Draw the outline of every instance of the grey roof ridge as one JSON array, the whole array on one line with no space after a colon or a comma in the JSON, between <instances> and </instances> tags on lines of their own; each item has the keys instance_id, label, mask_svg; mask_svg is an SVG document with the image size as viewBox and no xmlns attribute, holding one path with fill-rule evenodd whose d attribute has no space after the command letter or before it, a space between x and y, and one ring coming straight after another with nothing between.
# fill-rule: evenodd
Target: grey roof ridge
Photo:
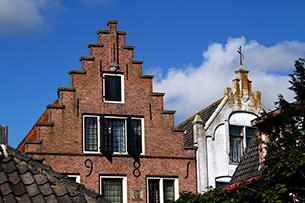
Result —
<instances>
[{"instance_id":1,"label":"grey roof ridge","mask_svg":"<svg viewBox=\"0 0 305 203\"><path fill-rule=\"evenodd\" d=\"M23 154L17 150L5 144L0 144L0 158L1 162L4 158L16 158L29 164L29 166L33 167L39 172L47 176L50 181L53 181L57 183L66 184L64 185L70 188L73 188L74 192L77 192L82 195L86 195L97 200L97 202L103 203L107 203L102 196L93 191L86 188L83 184L77 183L74 181L69 179L66 175L59 173L55 171L49 166L34 160L30 157L26 155Z\"/></svg>"},{"instance_id":2,"label":"grey roof ridge","mask_svg":"<svg viewBox=\"0 0 305 203\"><path fill-rule=\"evenodd\" d=\"M225 98L223 97L221 97L221 98L213 102L209 105L196 113L195 113L191 116L182 122L178 124L175 128L179 129L182 126L186 123L190 121L193 121L194 117L198 114L200 115L204 112L211 108L213 106L218 103Z\"/></svg>"}]
</instances>

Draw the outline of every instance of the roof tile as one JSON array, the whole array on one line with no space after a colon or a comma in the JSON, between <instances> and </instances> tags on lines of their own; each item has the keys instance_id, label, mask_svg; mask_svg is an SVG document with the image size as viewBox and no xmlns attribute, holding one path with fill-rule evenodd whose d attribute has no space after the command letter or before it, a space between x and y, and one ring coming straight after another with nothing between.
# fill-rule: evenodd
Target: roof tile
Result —
<instances>
[{"instance_id":1,"label":"roof tile","mask_svg":"<svg viewBox=\"0 0 305 203\"><path fill-rule=\"evenodd\" d=\"M30 172L26 172L28 173L22 174L20 176L25 185L29 185L35 182L35 181L32 174Z\"/></svg>"},{"instance_id":2,"label":"roof tile","mask_svg":"<svg viewBox=\"0 0 305 203\"><path fill-rule=\"evenodd\" d=\"M52 185L53 191L55 192L56 196L60 197L65 195L66 193L67 195L67 191L65 187L59 184L55 185Z\"/></svg>"},{"instance_id":3,"label":"roof tile","mask_svg":"<svg viewBox=\"0 0 305 203\"><path fill-rule=\"evenodd\" d=\"M19 171L20 174L23 174L29 171L30 171L30 170L26 164L21 165L19 164L18 163L17 167Z\"/></svg>"},{"instance_id":4,"label":"roof tile","mask_svg":"<svg viewBox=\"0 0 305 203\"><path fill-rule=\"evenodd\" d=\"M1 183L0 188L1 194L4 196L8 195L9 193L13 193L13 191L12 191L9 183L7 182L6 182L2 184Z\"/></svg>"},{"instance_id":5,"label":"roof tile","mask_svg":"<svg viewBox=\"0 0 305 203\"><path fill-rule=\"evenodd\" d=\"M18 196L20 196L28 192L26 190L23 183L21 182L19 182L19 183L15 185L11 185L12 191L14 191L14 194Z\"/></svg>"},{"instance_id":6,"label":"roof tile","mask_svg":"<svg viewBox=\"0 0 305 203\"><path fill-rule=\"evenodd\" d=\"M40 189L39 191L37 184L35 183L31 184L26 186L27 193L28 191L29 196L33 197L39 194L40 193Z\"/></svg>"},{"instance_id":7,"label":"roof tile","mask_svg":"<svg viewBox=\"0 0 305 203\"><path fill-rule=\"evenodd\" d=\"M0 203L7 202L12 203L16 202L59 203L73 202L82 203L107 202L99 195L87 189L82 185L75 182L69 179L65 175L55 172L48 166L35 161L28 157L27 157L16 150L6 145L0 145Z\"/></svg>"},{"instance_id":8,"label":"roof tile","mask_svg":"<svg viewBox=\"0 0 305 203\"><path fill-rule=\"evenodd\" d=\"M31 197L32 201L32 202L37 203L35 202L40 203L46 203L46 202L43 195L41 194L36 195L38 196Z\"/></svg>"},{"instance_id":9,"label":"roof tile","mask_svg":"<svg viewBox=\"0 0 305 203\"><path fill-rule=\"evenodd\" d=\"M52 188L49 183L45 183L45 184L39 186L39 188L43 195L47 196L52 194L53 192Z\"/></svg>"},{"instance_id":10,"label":"roof tile","mask_svg":"<svg viewBox=\"0 0 305 203\"><path fill-rule=\"evenodd\" d=\"M16 170L17 170L17 168L13 160L11 160L13 159L9 157L5 157L2 161L2 166L5 172L7 173L11 173Z\"/></svg>"},{"instance_id":11,"label":"roof tile","mask_svg":"<svg viewBox=\"0 0 305 203\"><path fill-rule=\"evenodd\" d=\"M31 200L28 194L26 193L21 196L17 197L16 198L17 201L22 203L25 202L26 203L31 202Z\"/></svg>"},{"instance_id":12,"label":"roof tile","mask_svg":"<svg viewBox=\"0 0 305 203\"><path fill-rule=\"evenodd\" d=\"M7 182L7 177L5 173L1 167L1 164L0 167L0 185L3 184L6 180Z\"/></svg>"},{"instance_id":13,"label":"roof tile","mask_svg":"<svg viewBox=\"0 0 305 203\"><path fill-rule=\"evenodd\" d=\"M197 114L199 114L203 122L206 123L216 109L219 105L223 99L224 98L221 98L210 105L187 119L181 123L176 126L177 129L183 129L185 132L185 147L193 147L194 142L193 139L193 126L192 122Z\"/></svg>"},{"instance_id":14,"label":"roof tile","mask_svg":"<svg viewBox=\"0 0 305 203\"><path fill-rule=\"evenodd\" d=\"M35 181L36 181L38 185L42 185L48 182L48 180L46 176L42 174L35 174L34 176L33 174Z\"/></svg>"},{"instance_id":15,"label":"roof tile","mask_svg":"<svg viewBox=\"0 0 305 203\"><path fill-rule=\"evenodd\" d=\"M8 203L17 203L17 202L14 195L11 193L12 194L4 195L3 200L3 202Z\"/></svg>"},{"instance_id":16,"label":"roof tile","mask_svg":"<svg viewBox=\"0 0 305 203\"><path fill-rule=\"evenodd\" d=\"M59 202L56 196L52 193L51 195L45 197L46 201L49 203L59 203Z\"/></svg>"},{"instance_id":17,"label":"roof tile","mask_svg":"<svg viewBox=\"0 0 305 203\"><path fill-rule=\"evenodd\" d=\"M16 185L18 183L22 181L18 173L18 171L14 171L13 173L8 174L8 179L12 185Z\"/></svg>"}]
</instances>

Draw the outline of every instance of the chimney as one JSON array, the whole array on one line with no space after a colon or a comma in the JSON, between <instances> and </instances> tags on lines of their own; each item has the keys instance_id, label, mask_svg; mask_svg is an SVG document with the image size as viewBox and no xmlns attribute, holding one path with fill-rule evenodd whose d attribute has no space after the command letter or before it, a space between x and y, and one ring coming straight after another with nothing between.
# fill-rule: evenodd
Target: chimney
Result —
<instances>
[{"instance_id":1,"label":"chimney","mask_svg":"<svg viewBox=\"0 0 305 203\"><path fill-rule=\"evenodd\" d=\"M0 125L0 144L3 144L7 145L8 143L8 127L3 125Z\"/></svg>"}]
</instances>

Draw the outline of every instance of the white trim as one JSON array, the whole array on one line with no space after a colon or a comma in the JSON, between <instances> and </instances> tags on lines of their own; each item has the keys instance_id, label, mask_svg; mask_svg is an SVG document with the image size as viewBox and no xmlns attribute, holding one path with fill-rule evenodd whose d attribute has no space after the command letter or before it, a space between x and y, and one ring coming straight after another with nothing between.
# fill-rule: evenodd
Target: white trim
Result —
<instances>
[{"instance_id":1,"label":"white trim","mask_svg":"<svg viewBox=\"0 0 305 203\"><path fill-rule=\"evenodd\" d=\"M72 175L68 174L66 175L70 178L74 178L77 180L74 180L78 183L80 183L80 175Z\"/></svg>"},{"instance_id":2,"label":"white trim","mask_svg":"<svg viewBox=\"0 0 305 203\"><path fill-rule=\"evenodd\" d=\"M166 203L162 200L164 199L163 193L164 195L163 188L164 190L163 184L163 180L173 180L174 182L174 200L176 201L179 197L179 187L178 178L166 177L147 177L146 185L147 189L146 200L147 198L147 203L149 203L149 185L148 181L151 180L159 180L159 194L160 199L159 203Z\"/></svg>"},{"instance_id":3,"label":"white trim","mask_svg":"<svg viewBox=\"0 0 305 203\"><path fill-rule=\"evenodd\" d=\"M224 106L228 100L228 96L224 96L224 97L220 103L217 107L216 109L208 119L206 123L205 124L204 129L207 130L213 121L220 112L221 110Z\"/></svg>"},{"instance_id":4,"label":"white trim","mask_svg":"<svg viewBox=\"0 0 305 203\"><path fill-rule=\"evenodd\" d=\"M124 74L110 73L103 73L103 101L106 103L123 103L125 102L124 95L125 95L124 92L125 92L124 85ZM107 75L114 76L118 76L121 77L121 101L111 101L105 100L105 80L104 76Z\"/></svg>"},{"instance_id":5,"label":"white trim","mask_svg":"<svg viewBox=\"0 0 305 203\"><path fill-rule=\"evenodd\" d=\"M145 146L144 148L145 144L145 138L144 134L145 136L144 132L145 133L144 118L138 117L131 117L131 119L136 119L141 120L141 143L142 151L141 155L144 155L145 153Z\"/></svg>"},{"instance_id":6,"label":"white trim","mask_svg":"<svg viewBox=\"0 0 305 203\"><path fill-rule=\"evenodd\" d=\"M127 180L126 176L113 176L103 175L101 176L100 177L100 194L103 195L102 192L102 181L103 177L105 179L109 178L107 179L113 179L117 178L118 179L122 179L122 191L123 199L123 203L127 203Z\"/></svg>"},{"instance_id":7,"label":"white trim","mask_svg":"<svg viewBox=\"0 0 305 203\"><path fill-rule=\"evenodd\" d=\"M100 116L96 115L83 115L82 121L83 127L83 153L93 153L95 154L100 153L100 121L99 123L100 119ZM85 117L92 117L97 119L97 151L86 151L85 148Z\"/></svg>"},{"instance_id":8,"label":"white trim","mask_svg":"<svg viewBox=\"0 0 305 203\"><path fill-rule=\"evenodd\" d=\"M126 151L122 152L114 152L113 150L113 154L128 154L127 147L127 141L128 137L127 132L128 134L127 129L127 117L111 116L105 116L104 119L111 119L124 120L124 150Z\"/></svg>"}]
</instances>

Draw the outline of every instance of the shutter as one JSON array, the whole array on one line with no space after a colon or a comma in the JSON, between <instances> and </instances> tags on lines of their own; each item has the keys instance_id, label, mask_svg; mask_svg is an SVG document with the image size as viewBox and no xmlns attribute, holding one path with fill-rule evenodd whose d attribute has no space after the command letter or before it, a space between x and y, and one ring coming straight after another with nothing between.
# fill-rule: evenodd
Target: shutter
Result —
<instances>
[{"instance_id":1,"label":"shutter","mask_svg":"<svg viewBox=\"0 0 305 203\"><path fill-rule=\"evenodd\" d=\"M127 139L128 147L127 149L129 154L138 154L142 153L142 136L141 120L133 120L129 117L128 116L127 123ZM141 130L139 133L138 128L140 128Z\"/></svg>"},{"instance_id":2,"label":"shutter","mask_svg":"<svg viewBox=\"0 0 305 203\"><path fill-rule=\"evenodd\" d=\"M110 93L111 91L110 86L111 88L110 81L110 77L107 75L105 75L104 78L104 89L105 91L104 96L106 101L109 101L110 99Z\"/></svg>"},{"instance_id":3,"label":"shutter","mask_svg":"<svg viewBox=\"0 0 305 203\"><path fill-rule=\"evenodd\" d=\"M131 121L131 117L128 117L127 120L127 150L129 154L133 154L133 153L134 149L133 151L132 140L132 128Z\"/></svg>"}]
</instances>

